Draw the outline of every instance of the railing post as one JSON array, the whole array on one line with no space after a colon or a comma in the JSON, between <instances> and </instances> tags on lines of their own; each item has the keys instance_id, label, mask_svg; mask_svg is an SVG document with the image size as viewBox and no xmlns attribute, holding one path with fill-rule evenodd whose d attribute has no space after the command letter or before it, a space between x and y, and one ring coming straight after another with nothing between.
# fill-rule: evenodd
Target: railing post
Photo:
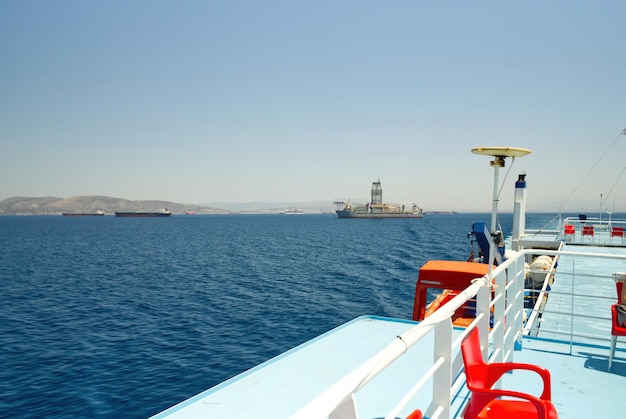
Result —
<instances>
[{"instance_id":1,"label":"railing post","mask_svg":"<svg viewBox=\"0 0 626 419\"><path fill-rule=\"evenodd\" d=\"M329 419L358 419L357 409L356 404L354 393L353 393L341 402L333 411L329 416Z\"/></svg>"},{"instance_id":2,"label":"railing post","mask_svg":"<svg viewBox=\"0 0 626 419\"><path fill-rule=\"evenodd\" d=\"M476 295L476 310L477 316L482 314L482 317L478 320L477 325L479 329L480 337L481 342L489 343L490 312L491 286L483 286L478 291ZM486 344L483 350L483 356L485 360L489 359L488 347Z\"/></svg>"},{"instance_id":3,"label":"railing post","mask_svg":"<svg viewBox=\"0 0 626 419\"><path fill-rule=\"evenodd\" d=\"M514 305L514 310L512 310L514 314L513 322L513 330L514 336L511 338L514 339L513 346L513 350L522 350L524 320L523 317L525 313L524 304L525 270L525 253L520 253L515 261L515 265L510 268L515 270L514 271L515 284L512 290L513 296L511 300Z\"/></svg>"},{"instance_id":4,"label":"railing post","mask_svg":"<svg viewBox=\"0 0 626 419\"><path fill-rule=\"evenodd\" d=\"M434 333L434 363L443 357L445 361L435 373L433 377L433 405L443 407L440 417L444 419L449 419L451 416L451 394L450 390L452 386L452 331L453 329L451 319L445 321L441 321L435 326Z\"/></svg>"},{"instance_id":5,"label":"railing post","mask_svg":"<svg viewBox=\"0 0 626 419\"><path fill-rule=\"evenodd\" d=\"M493 327L495 328L493 334L493 352L496 355L493 361L498 362L503 362L504 358L504 343L505 329L507 326L505 319L506 297L506 289L507 285L506 270L502 270L495 278L495 288L493 292L495 301L493 309Z\"/></svg>"},{"instance_id":6,"label":"railing post","mask_svg":"<svg viewBox=\"0 0 626 419\"><path fill-rule=\"evenodd\" d=\"M573 342L573 337L574 319L573 315L574 315L573 311L575 296L576 269L576 255L573 255L572 260L572 275L571 288L570 293L571 291L571 297L570 306L572 307L572 311L570 314L570 353L572 352Z\"/></svg>"}]
</instances>

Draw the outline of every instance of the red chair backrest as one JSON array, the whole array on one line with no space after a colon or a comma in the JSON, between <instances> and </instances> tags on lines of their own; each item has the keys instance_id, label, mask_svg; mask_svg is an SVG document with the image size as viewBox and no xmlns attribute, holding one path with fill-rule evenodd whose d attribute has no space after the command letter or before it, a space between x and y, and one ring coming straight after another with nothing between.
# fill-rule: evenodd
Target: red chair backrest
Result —
<instances>
[{"instance_id":1,"label":"red chair backrest","mask_svg":"<svg viewBox=\"0 0 626 419\"><path fill-rule=\"evenodd\" d=\"M611 234L611 236L623 237L624 235L624 229L621 227L612 227Z\"/></svg>"},{"instance_id":2,"label":"red chair backrest","mask_svg":"<svg viewBox=\"0 0 626 419\"><path fill-rule=\"evenodd\" d=\"M532 411L538 413L538 418L557 418L556 411L551 402L551 384L549 371L536 365L515 363L509 362L488 364L484 361L478 328L474 328L462 342L461 349L465 368L466 384L472 394L464 412L466 418L476 418L492 402L498 403L500 412L508 411L507 415L498 417L522 417L518 414L527 410L524 406L520 408L519 402L508 400L494 400L502 396L511 396L511 391L494 389L493 385L507 372L517 369L529 370L539 374L543 382L543 390L540 399L530 394L524 396L534 407L531 407Z\"/></svg>"},{"instance_id":3,"label":"red chair backrest","mask_svg":"<svg viewBox=\"0 0 626 419\"><path fill-rule=\"evenodd\" d=\"M423 419L423 415L421 411L422 410L417 409L411 413L406 419Z\"/></svg>"},{"instance_id":4,"label":"red chair backrest","mask_svg":"<svg viewBox=\"0 0 626 419\"><path fill-rule=\"evenodd\" d=\"M585 226L584 225L582 234L585 235L592 235L594 234L594 230L593 226Z\"/></svg>"},{"instance_id":5,"label":"red chair backrest","mask_svg":"<svg viewBox=\"0 0 626 419\"><path fill-rule=\"evenodd\" d=\"M575 229L574 225L566 225L565 224L564 229L565 234L575 234Z\"/></svg>"},{"instance_id":6,"label":"red chair backrest","mask_svg":"<svg viewBox=\"0 0 626 419\"><path fill-rule=\"evenodd\" d=\"M483 388L488 387L487 381L488 373L487 366L484 361L481 348L479 331L478 328L474 328L464 340L461 346L465 369L468 388Z\"/></svg>"}]
</instances>

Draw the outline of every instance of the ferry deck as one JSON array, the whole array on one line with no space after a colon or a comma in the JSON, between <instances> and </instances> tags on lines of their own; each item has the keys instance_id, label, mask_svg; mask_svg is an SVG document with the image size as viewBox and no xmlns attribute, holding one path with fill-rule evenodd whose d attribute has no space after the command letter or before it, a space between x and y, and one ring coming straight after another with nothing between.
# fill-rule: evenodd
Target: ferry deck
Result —
<instances>
[{"instance_id":1,"label":"ferry deck","mask_svg":"<svg viewBox=\"0 0 626 419\"><path fill-rule=\"evenodd\" d=\"M226 382L202 393L155 417L203 417L226 418L244 417L285 418L292 416L309 401L382 350L388 342L409 329L414 324L385 318L361 317L349 323ZM577 418L620 417L620 412L616 411L615 403L626 383L626 357L623 348L617 349L610 374L608 370L609 345L584 345L527 337L523 341L523 350L515 353L515 361L549 367L552 383L552 399L560 418ZM355 395L360 418L382 418L391 410L398 399L431 365L431 356L434 343L431 334ZM541 383L528 374L515 372L506 376L504 387L538 395ZM426 387L396 417L406 417L415 407L425 410L432 397L431 387ZM461 417L462 402L468 397L468 390L462 386L453 405L453 418ZM463 330L455 329L454 337L459 337ZM311 369L316 364L319 368Z\"/></svg>"},{"instance_id":2,"label":"ferry deck","mask_svg":"<svg viewBox=\"0 0 626 419\"><path fill-rule=\"evenodd\" d=\"M333 416L325 406L341 404L332 398L345 393L345 388L361 387L359 382L370 381L352 394L359 418L405 417L418 408L429 417L447 417L429 407L437 396L431 375L437 346L434 333L428 333L371 380L364 378L381 362L380 353L389 349L389 344L416 326L414 321L367 316L353 320L165 411L155 417L302 417L309 417L311 411L326 412L319 417ZM626 417L626 412L616 410L616 401L626 385L626 337L619 339L610 372L608 367L611 326L610 308L616 301L614 272L626 272L626 247L605 245L597 238L592 247L569 242L560 250L558 264L538 329L525 329L520 348L513 351L509 361L534 364L548 368L551 374L552 399L560 418ZM536 395L541 393L542 385L538 377L527 372L514 372L505 376L502 387ZM459 345L467 330L455 327L451 334L452 350L449 354L453 379L463 376ZM451 388L449 417L460 418L469 394L463 379ZM412 387L420 390L415 395L407 396L400 408L398 403ZM554 240L544 235L542 240Z\"/></svg>"}]
</instances>

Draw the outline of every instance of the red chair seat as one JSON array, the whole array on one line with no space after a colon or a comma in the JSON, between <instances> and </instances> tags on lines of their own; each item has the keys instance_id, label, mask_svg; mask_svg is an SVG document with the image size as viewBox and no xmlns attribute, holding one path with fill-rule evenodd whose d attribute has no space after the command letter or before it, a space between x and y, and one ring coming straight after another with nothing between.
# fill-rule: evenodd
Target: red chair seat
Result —
<instances>
[{"instance_id":1,"label":"red chair seat","mask_svg":"<svg viewBox=\"0 0 626 419\"><path fill-rule=\"evenodd\" d=\"M494 400L484 409L480 413L477 418L482 419L504 418L527 419L534 419L539 418L539 413L535 406L528 402L515 400ZM551 403L546 405L547 415L547 419L556 419L558 416L553 404Z\"/></svg>"},{"instance_id":2,"label":"red chair seat","mask_svg":"<svg viewBox=\"0 0 626 419\"><path fill-rule=\"evenodd\" d=\"M624 242L624 238L625 236L623 227L612 227L610 237L610 241L612 241L612 238L615 237L619 237L622 239L622 243Z\"/></svg>"},{"instance_id":3,"label":"red chair seat","mask_svg":"<svg viewBox=\"0 0 626 419\"><path fill-rule=\"evenodd\" d=\"M592 226L583 226L582 235L584 239L584 236L591 236L593 242L594 236L594 227Z\"/></svg>"}]
</instances>

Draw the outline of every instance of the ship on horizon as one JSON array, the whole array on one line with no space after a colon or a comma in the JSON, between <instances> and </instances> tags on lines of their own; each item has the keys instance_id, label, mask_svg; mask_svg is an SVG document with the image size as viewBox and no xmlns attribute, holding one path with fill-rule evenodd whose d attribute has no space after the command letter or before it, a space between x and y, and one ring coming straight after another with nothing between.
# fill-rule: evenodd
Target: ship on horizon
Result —
<instances>
[{"instance_id":1,"label":"ship on horizon","mask_svg":"<svg viewBox=\"0 0 626 419\"><path fill-rule=\"evenodd\" d=\"M79 216L104 216L104 211L95 211L97 212L81 213L64 213L61 215L66 216L70 216L74 217Z\"/></svg>"},{"instance_id":2,"label":"ship on horizon","mask_svg":"<svg viewBox=\"0 0 626 419\"><path fill-rule=\"evenodd\" d=\"M154 212L115 212L116 217L136 218L151 217L170 217L172 213L166 209L161 209Z\"/></svg>"},{"instance_id":3,"label":"ship on horizon","mask_svg":"<svg viewBox=\"0 0 626 419\"><path fill-rule=\"evenodd\" d=\"M371 196L371 201L363 205L353 205L349 199L348 202L338 201L334 202L338 218L423 218L423 210L415 204L408 208L403 204L385 204L382 200L382 187L379 179L372 183Z\"/></svg>"},{"instance_id":4,"label":"ship on horizon","mask_svg":"<svg viewBox=\"0 0 626 419\"><path fill-rule=\"evenodd\" d=\"M301 209L295 208L297 209L291 209L283 210L279 211L279 214L288 215L302 215L306 213Z\"/></svg>"}]
</instances>

